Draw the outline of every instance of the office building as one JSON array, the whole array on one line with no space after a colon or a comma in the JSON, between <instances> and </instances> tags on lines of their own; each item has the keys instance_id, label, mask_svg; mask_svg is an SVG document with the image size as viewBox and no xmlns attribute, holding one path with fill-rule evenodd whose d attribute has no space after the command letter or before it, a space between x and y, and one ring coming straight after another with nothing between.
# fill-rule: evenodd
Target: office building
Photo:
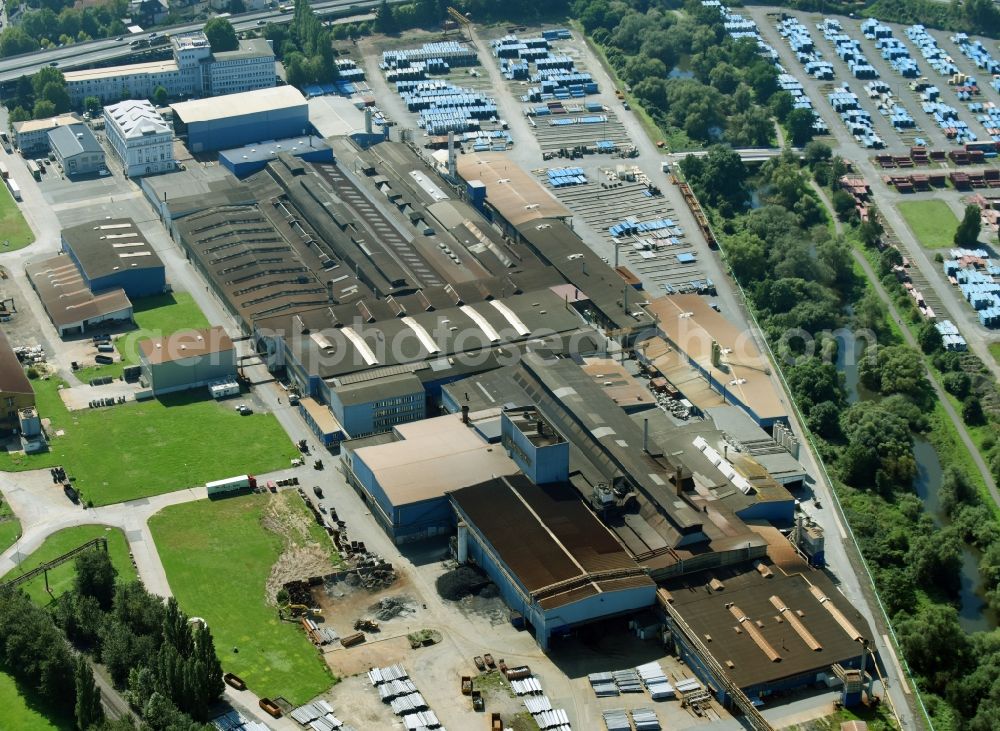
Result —
<instances>
[{"instance_id":1,"label":"office building","mask_svg":"<svg viewBox=\"0 0 1000 731\"><path fill-rule=\"evenodd\" d=\"M173 131L149 101L143 100L127 100L104 108L105 130L108 141L115 155L121 163L126 176L133 177L170 171L175 167L173 148Z\"/></svg>"},{"instance_id":2,"label":"office building","mask_svg":"<svg viewBox=\"0 0 1000 731\"><path fill-rule=\"evenodd\" d=\"M25 156L29 156L48 153L49 149L48 133L57 127L73 125L82 122L81 118L75 114L65 114L59 116L43 119L28 120L20 122L15 122L12 126L15 145Z\"/></svg>"},{"instance_id":3,"label":"office building","mask_svg":"<svg viewBox=\"0 0 1000 731\"><path fill-rule=\"evenodd\" d=\"M97 96L104 104L132 98L151 98L157 87L163 87L170 97L206 96L235 93L274 86L276 82L274 54L269 42L263 39L241 40L239 50L212 54L209 42L202 31L171 36L172 59L110 67L66 71L64 75L71 100L77 104L89 96Z\"/></svg>"}]
</instances>

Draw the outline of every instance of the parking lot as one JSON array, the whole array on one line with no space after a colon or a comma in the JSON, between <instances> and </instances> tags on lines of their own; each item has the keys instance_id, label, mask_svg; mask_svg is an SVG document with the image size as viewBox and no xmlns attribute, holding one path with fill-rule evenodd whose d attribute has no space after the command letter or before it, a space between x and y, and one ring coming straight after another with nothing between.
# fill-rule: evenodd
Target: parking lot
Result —
<instances>
[{"instance_id":1,"label":"parking lot","mask_svg":"<svg viewBox=\"0 0 1000 731\"><path fill-rule=\"evenodd\" d=\"M546 187L584 223L578 230L591 247L611 264L625 266L651 288L650 297L670 292L683 292L709 289L705 271L692 238L697 232L689 232L680 225L677 210L664 195L652 193L648 187L650 180L641 169L627 161L613 165L599 159L583 159L569 164L585 170L587 183L554 188L544 171L540 176ZM613 235L610 229L616 225L629 223L644 224L645 231L623 232Z\"/></svg>"}]
</instances>

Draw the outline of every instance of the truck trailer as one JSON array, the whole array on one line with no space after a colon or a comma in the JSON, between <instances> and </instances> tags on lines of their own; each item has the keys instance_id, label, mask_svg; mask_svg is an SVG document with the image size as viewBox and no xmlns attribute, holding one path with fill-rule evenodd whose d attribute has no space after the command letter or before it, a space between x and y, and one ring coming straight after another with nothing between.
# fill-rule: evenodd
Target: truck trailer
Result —
<instances>
[{"instance_id":1,"label":"truck trailer","mask_svg":"<svg viewBox=\"0 0 1000 731\"><path fill-rule=\"evenodd\" d=\"M255 489L257 485L256 478L252 475L243 475L239 476L210 482L206 484L207 491L210 498L236 494Z\"/></svg>"}]
</instances>

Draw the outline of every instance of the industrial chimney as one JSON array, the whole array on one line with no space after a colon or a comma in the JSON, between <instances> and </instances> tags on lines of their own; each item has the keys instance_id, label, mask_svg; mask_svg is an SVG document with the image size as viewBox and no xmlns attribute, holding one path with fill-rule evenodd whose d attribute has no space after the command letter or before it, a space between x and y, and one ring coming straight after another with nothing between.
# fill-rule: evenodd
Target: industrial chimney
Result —
<instances>
[{"instance_id":1,"label":"industrial chimney","mask_svg":"<svg viewBox=\"0 0 1000 731\"><path fill-rule=\"evenodd\" d=\"M469 425L469 406L463 404L461 414L462 412L462 421L464 425Z\"/></svg>"},{"instance_id":2,"label":"industrial chimney","mask_svg":"<svg viewBox=\"0 0 1000 731\"><path fill-rule=\"evenodd\" d=\"M454 136L454 131L449 130L448 135L448 157L447 170L448 176L454 180L457 178L457 169L456 152Z\"/></svg>"}]
</instances>

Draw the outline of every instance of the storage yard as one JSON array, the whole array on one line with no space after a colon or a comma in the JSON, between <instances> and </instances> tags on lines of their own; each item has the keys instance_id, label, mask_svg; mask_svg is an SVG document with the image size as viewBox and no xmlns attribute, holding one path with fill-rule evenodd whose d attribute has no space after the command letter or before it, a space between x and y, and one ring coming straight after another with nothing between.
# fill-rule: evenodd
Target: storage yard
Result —
<instances>
[{"instance_id":1,"label":"storage yard","mask_svg":"<svg viewBox=\"0 0 1000 731\"><path fill-rule=\"evenodd\" d=\"M338 82L176 103L178 169L135 181L113 172L74 182L11 159L29 211L50 211L45 247L12 272L11 357L42 369L3 461L11 471L52 466L52 481L124 522L120 510L146 516L123 533L142 579L212 627L237 715L216 722L226 730L249 718L287 729L596 729L649 731L733 723L739 713L759 730L812 720L900 686L855 576L825 572L844 553L820 504L784 393L763 350L746 332L705 216L688 188L673 177L664 142L645 138L625 99L575 29L476 27L453 15L459 33L420 32L343 44ZM1000 326L1000 273L991 249L950 249L930 279L894 204L903 193L956 210L970 189L997 187L1000 84L985 81L1000 65L977 40L866 21L756 7L736 12L708 0L724 14L727 34L754 39L799 108L813 110L815 132L843 147L856 169L839 181L863 217L886 195L887 242L905 254L896 274L953 351L976 346L967 325ZM44 503L24 521L28 541L67 517L46 517ZM949 320L937 284L953 287L967 318ZM977 192L985 221L998 222L992 198ZM43 432L41 454L27 453L34 431Z\"/></svg>"}]
</instances>

